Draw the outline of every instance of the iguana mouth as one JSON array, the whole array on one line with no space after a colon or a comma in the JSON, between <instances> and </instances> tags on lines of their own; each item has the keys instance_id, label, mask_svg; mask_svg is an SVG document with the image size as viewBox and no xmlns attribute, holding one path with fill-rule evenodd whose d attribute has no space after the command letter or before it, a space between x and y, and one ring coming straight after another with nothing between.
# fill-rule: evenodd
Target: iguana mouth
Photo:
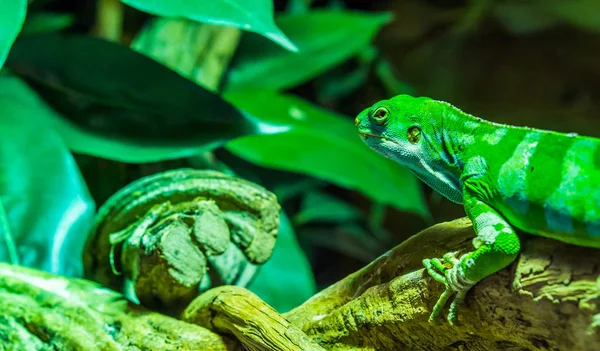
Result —
<instances>
[{"instance_id":1,"label":"iguana mouth","mask_svg":"<svg viewBox=\"0 0 600 351\"><path fill-rule=\"evenodd\" d=\"M374 138L382 140L390 141L395 143L394 141L381 135L376 135L366 132L360 132L360 131L358 132L360 136L365 138L366 139L370 138Z\"/></svg>"}]
</instances>

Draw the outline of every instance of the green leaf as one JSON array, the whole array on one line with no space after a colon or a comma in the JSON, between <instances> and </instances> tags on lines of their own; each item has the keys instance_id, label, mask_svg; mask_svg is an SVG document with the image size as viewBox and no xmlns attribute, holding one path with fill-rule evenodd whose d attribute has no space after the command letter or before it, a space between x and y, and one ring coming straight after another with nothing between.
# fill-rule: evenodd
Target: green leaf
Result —
<instances>
[{"instance_id":1,"label":"green leaf","mask_svg":"<svg viewBox=\"0 0 600 351\"><path fill-rule=\"evenodd\" d=\"M231 26L249 31L255 32L269 39L288 50L295 53L298 49L277 26L273 20L273 0L267 0L143 0L121 0L126 4L144 12L165 17L182 17L196 21L219 25Z\"/></svg>"},{"instance_id":2,"label":"green leaf","mask_svg":"<svg viewBox=\"0 0 600 351\"><path fill-rule=\"evenodd\" d=\"M322 222L348 222L360 219L361 215L360 211L351 205L344 201L328 194L324 192L315 191L311 191L303 198L301 210L294 216L294 224L299 225L317 221Z\"/></svg>"},{"instance_id":3,"label":"green leaf","mask_svg":"<svg viewBox=\"0 0 600 351\"><path fill-rule=\"evenodd\" d=\"M316 285L311 267L298 243L292 226L287 216L282 210L280 220L280 226L277 241L272 256L261 268L248 288L280 313L286 312L298 306L316 293Z\"/></svg>"},{"instance_id":4,"label":"green leaf","mask_svg":"<svg viewBox=\"0 0 600 351\"><path fill-rule=\"evenodd\" d=\"M230 94L226 98L237 106L260 118L266 123L289 129L273 135L251 136L235 139L226 145L227 149L238 156L259 165L309 175L326 180L341 186L360 191L378 201L392 205L402 210L428 216L428 212L419 183L409 170L392 161L381 156L371 150L360 140L353 124L349 119L316 107L303 100L269 91L252 91L254 92Z\"/></svg>"},{"instance_id":5,"label":"green leaf","mask_svg":"<svg viewBox=\"0 0 600 351\"><path fill-rule=\"evenodd\" d=\"M0 129L3 133L0 143L0 261L8 261L58 274L79 276L83 274L82 263L82 254L85 240L93 218L95 206L71 154L58 135L40 117L44 112L28 102L31 91L18 79L0 75Z\"/></svg>"},{"instance_id":6,"label":"green leaf","mask_svg":"<svg viewBox=\"0 0 600 351\"><path fill-rule=\"evenodd\" d=\"M281 15L276 17L276 22L289 36L299 49L299 53L290 53L257 36L247 35L243 37L224 84L224 91L236 91L254 89L284 89L292 87L319 75L360 52L366 49L379 29L393 18L389 13L367 13L331 10L321 10L306 13Z\"/></svg>"},{"instance_id":7,"label":"green leaf","mask_svg":"<svg viewBox=\"0 0 600 351\"><path fill-rule=\"evenodd\" d=\"M235 137L265 131L253 118L239 111L217 95L188 80L161 64L124 46L91 36L69 35L51 33L21 37L15 44L6 65L30 84L51 108L61 115L45 114L65 139L69 147L76 152L126 162L151 162L188 156L217 147Z\"/></svg>"},{"instance_id":8,"label":"green leaf","mask_svg":"<svg viewBox=\"0 0 600 351\"><path fill-rule=\"evenodd\" d=\"M38 12L37 13L33 13L27 17L22 28L21 35L38 34L38 33L58 31L65 29L73 25L75 21L75 15L68 13Z\"/></svg>"},{"instance_id":9,"label":"green leaf","mask_svg":"<svg viewBox=\"0 0 600 351\"><path fill-rule=\"evenodd\" d=\"M12 264L20 264L20 260L14 235L11 229L8 217L6 211L3 207L1 197L0 198L0 243L2 243L0 246L0 261L7 261Z\"/></svg>"},{"instance_id":10,"label":"green leaf","mask_svg":"<svg viewBox=\"0 0 600 351\"><path fill-rule=\"evenodd\" d=\"M244 179L258 183L265 187L275 194L279 203L283 205L294 198L301 196L309 191L326 187L329 183L313 177L301 174L262 167L247 161L235 155L224 148L214 150L214 156L231 171Z\"/></svg>"},{"instance_id":11,"label":"green leaf","mask_svg":"<svg viewBox=\"0 0 600 351\"><path fill-rule=\"evenodd\" d=\"M180 18L172 18L160 17L148 22L138 33L130 45L131 49L141 53L163 64L188 79L211 91L217 91L221 80L237 47L241 34L237 29L206 24Z\"/></svg>"},{"instance_id":12,"label":"green leaf","mask_svg":"<svg viewBox=\"0 0 600 351\"><path fill-rule=\"evenodd\" d=\"M3 66L9 52L17 36L21 30L25 19L27 8L28 0L5 0L0 3L0 69Z\"/></svg>"},{"instance_id":13,"label":"green leaf","mask_svg":"<svg viewBox=\"0 0 600 351\"><path fill-rule=\"evenodd\" d=\"M367 64L361 64L349 71L339 68L335 68L318 78L315 83L317 97L318 101L327 101L338 100L346 97L360 88L364 86L369 76L371 70L371 66Z\"/></svg>"},{"instance_id":14,"label":"green leaf","mask_svg":"<svg viewBox=\"0 0 600 351\"><path fill-rule=\"evenodd\" d=\"M319 179L313 177L305 176L294 173L296 179L290 180L283 179L273 184L272 191L277 197L280 203L283 203L297 196L300 196L308 191L327 186L327 183ZM273 169L269 171L273 173Z\"/></svg>"}]
</instances>

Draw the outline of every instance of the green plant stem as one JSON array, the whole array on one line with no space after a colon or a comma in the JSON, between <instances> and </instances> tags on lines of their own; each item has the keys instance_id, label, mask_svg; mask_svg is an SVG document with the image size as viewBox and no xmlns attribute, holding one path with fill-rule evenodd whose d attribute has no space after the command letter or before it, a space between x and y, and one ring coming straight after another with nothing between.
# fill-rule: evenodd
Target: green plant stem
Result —
<instances>
[{"instance_id":1,"label":"green plant stem","mask_svg":"<svg viewBox=\"0 0 600 351\"><path fill-rule=\"evenodd\" d=\"M100 37L116 42L120 42L122 35L122 30L124 18L124 4L119 0L98 0L97 4L97 8L95 34Z\"/></svg>"},{"instance_id":2,"label":"green plant stem","mask_svg":"<svg viewBox=\"0 0 600 351\"><path fill-rule=\"evenodd\" d=\"M6 243L9 259L12 264L18 265L20 261L16 247L11 232L10 228L8 225L8 219L4 208L0 202L0 234Z\"/></svg>"}]
</instances>

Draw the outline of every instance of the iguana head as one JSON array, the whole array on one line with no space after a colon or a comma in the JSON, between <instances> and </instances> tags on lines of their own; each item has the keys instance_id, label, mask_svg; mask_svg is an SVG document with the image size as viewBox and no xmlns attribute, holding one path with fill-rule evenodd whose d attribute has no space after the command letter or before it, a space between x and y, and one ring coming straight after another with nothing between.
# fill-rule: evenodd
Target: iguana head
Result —
<instances>
[{"instance_id":1,"label":"iguana head","mask_svg":"<svg viewBox=\"0 0 600 351\"><path fill-rule=\"evenodd\" d=\"M417 98L406 95L399 95L391 99L380 101L360 113L355 121L360 137L367 146L384 156L410 168L422 180L449 198L454 201L460 201L461 197L458 182L458 176L454 171L452 157L446 147L443 130L444 115L449 107L444 103L424 97Z\"/></svg>"},{"instance_id":2,"label":"iguana head","mask_svg":"<svg viewBox=\"0 0 600 351\"><path fill-rule=\"evenodd\" d=\"M400 163L412 169L418 167L423 158L431 158L434 152L431 148L431 138L434 138L435 132L438 122L435 115L430 114L426 105L432 99L426 98L416 98L406 95L400 95L391 99L380 101L361 112L355 121L358 132L365 144L379 153Z\"/></svg>"}]
</instances>

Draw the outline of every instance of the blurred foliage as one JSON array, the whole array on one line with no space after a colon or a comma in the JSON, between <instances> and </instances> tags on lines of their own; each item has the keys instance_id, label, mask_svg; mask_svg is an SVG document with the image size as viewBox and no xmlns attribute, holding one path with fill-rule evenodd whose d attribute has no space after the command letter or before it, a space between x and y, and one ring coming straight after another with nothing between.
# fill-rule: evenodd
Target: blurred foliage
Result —
<instances>
[{"instance_id":1,"label":"blurred foliage","mask_svg":"<svg viewBox=\"0 0 600 351\"><path fill-rule=\"evenodd\" d=\"M0 29L0 68L2 67L13 43L22 28L25 17L27 5L27 0L16 0L14 1L5 1L0 4Z\"/></svg>"},{"instance_id":2,"label":"blurred foliage","mask_svg":"<svg viewBox=\"0 0 600 351\"><path fill-rule=\"evenodd\" d=\"M6 260L28 266L34 266L50 272L71 275L80 274L83 264L81 258L82 249L81 242L83 233L88 230L95 210L94 203L71 153L61 138L44 119L42 115L49 112L31 103L31 90L19 80L0 74L0 128L4 136L0 139L0 241L0 257Z\"/></svg>"},{"instance_id":3,"label":"blurred foliage","mask_svg":"<svg viewBox=\"0 0 600 351\"><path fill-rule=\"evenodd\" d=\"M215 94L182 77L164 66L122 45L89 36L73 34L51 33L26 36L15 43L6 65L33 87L44 101L60 115L53 119L58 130L72 150L81 153L128 162L147 162L188 156L216 147L233 138L257 132L257 126L246 116Z\"/></svg>"},{"instance_id":4,"label":"blurred foliage","mask_svg":"<svg viewBox=\"0 0 600 351\"><path fill-rule=\"evenodd\" d=\"M265 116L264 123L274 125L279 124L284 125L289 129L276 133L241 137L228 143L225 148L240 157L262 166L311 175L353 189L357 189L368 195L401 209L423 215L427 215L427 210L420 196L417 181L409 171L382 157L373 157L373 152L356 140L356 132L353 125L346 119L331 112L321 110L300 99L267 91L254 90L226 96L232 103L257 116Z\"/></svg>"},{"instance_id":5,"label":"blurred foliage","mask_svg":"<svg viewBox=\"0 0 600 351\"><path fill-rule=\"evenodd\" d=\"M390 13L363 13L350 11L328 10L317 10L298 14L283 14L277 17L276 22L289 36L299 48L299 53L288 52L256 36L246 35L241 42L224 83L225 92L258 89L267 89L278 90L293 87L319 75L338 64L359 53L367 47L379 29L391 20Z\"/></svg>"},{"instance_id":6,"label":"blurred foliage","mask_svg":"<svg viewBox=\"0 0 600 351\"><path fill-rule=\"evenodd\" d=\"M283 215L280 219L281 223L277 241L272 256L264 265L247 288L259 296L280 313L286 312L301 304L316 292L316 284L310 267L310 263L300 248L292 225L287 216Z\"/></svg>"},{"instance_id":7,"label":"blurred foliage","mask_svg":"<svg viewBox=\"0 0 600 351\"><path fill-rule=\"evenodd\" d=\"M423 186L405 169L367 149L357 137L352 123L355 115L374 102L403 92L445 100L471 113L498 122L600 136L596 118L600 103L600 4L594 0L478 0L464 1L409 0L403 1L313 0L235 0L206 2L185 0L37 0L29 1L4 1L0 6L0 65L8 53L0 82L0 259L68 275L81 275L79 259L92 214L112 193L141 176L179 167L211 168L229 172L266 186L276 194L286 212L273 258L265 265L251 288L279 310L288 310L332 282L342 278L432 222L452 219L464 215L461 208Z\"/></svg>"},{"instance_id":8,"label":"blurred foliage","mask_svg":"<svg viewBox=\"0 0 600 351\"><path fill-rule=\"evenodd\" d=\"M211 0L210 4L200 1L178 0L121 0L126 4L148 13L162 17L177 18L184 18L199 22L230 26L258 33L289 50L295 52L297 48L293 41L289 40L284 32L273 22L273 0Z\"/></svg>"}]
</instances>

